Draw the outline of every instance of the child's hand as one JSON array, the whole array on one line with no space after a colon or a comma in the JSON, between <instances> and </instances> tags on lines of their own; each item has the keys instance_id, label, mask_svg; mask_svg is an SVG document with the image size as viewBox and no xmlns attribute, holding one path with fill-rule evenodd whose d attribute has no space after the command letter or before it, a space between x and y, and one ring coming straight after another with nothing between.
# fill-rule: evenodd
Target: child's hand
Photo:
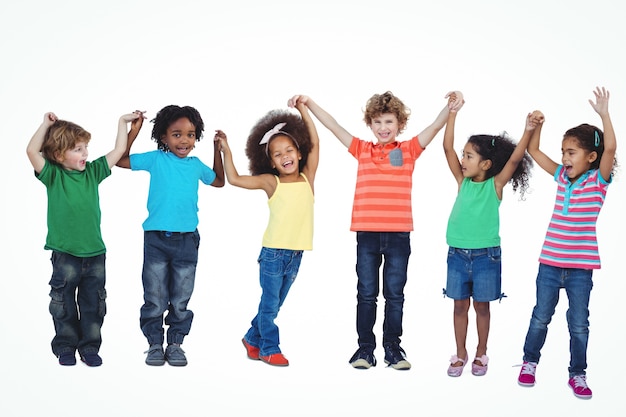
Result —
<instances>
[{"instance_id":1,"label":"child's hand","mask_svg":"<svg viewBox=\"0 0 626 417\"><path fill-rule=\"evenodd\" d=\"M589 102L595 111L601 116L608 115L608 103L610 95L608 90L603 87L602 88L596 87L596 90L592 93L594 93L596 100L595 104L590 98Z\"/></svg>"},{"instance_id":2,"label":"child's hand","mask_svg":"<svg viewBox=\"0 0 626 417\"><path fill-rule=\"evenodd\" d=\"M220 151L225 152L229 151L230 150L227 142L227 137L226 135L223 131L219 130L214 131L216 132L214 138L214 142L219 145L219 147Z\"/></svg>"},{"instance_id":3,"label":"child's hand","mask_svg":"<svg viewBox=\"0 0 626 417\"><path fill-rule=\"evenodd\" d=\"M141 129L143 122L146 118L145 115L146 111L143 111L135 110L132 114L137 116L130 120L131 122L131 130L139 131Z\"/></svg>"},{"instance_id":4,"label":"child's hand","mask_svg":"<svg viewBox=\"0 0 626 417\"><path fill-rule=\"evenodd\" d=\"M135 111L135 112L128 114L123 115L119 118L123 121L127 123L129 122L133 122L138 119L143 120L143 112Z\"/></svg>"},{"instance_id":5,"label":"child's hand","mask_svg":"<svg viewBox=\"0 0 626 417\"><path fill-rule=\"evenodd\" d=\"M45 113L44 116L42 124L43 124L48 127L52 126L58 119L58 117L52 112L47 112L49 113Z\"/></svg>"},{"instance_id":6,"label":"child's hand","mask_svg":"<svg viewBox=\"0 0 626 417\"><path fill-rule=\"evenodd\" d=\"M294 95L293 97L288 100L288 106L294 108L292 107L297 107L298 103L306 106L307 100L308 102L309 97L304 95Z\"/></svg>"},{"instance_id":7,"label":"child's hand","mask_svg":"<svg viewBox=\"0 0 626 417\"><path fill-rule=\"evenodd\" d=\"M448 100L448 107L451 112L457 112L461 109L465 102L463 96L463 94L459 91L451 91L446 94L445 98L449 99Z\"/></svg>"},{"instance_id":8,"label":"child's hand","mask_svg":"<svg viewBox=\"0 0 626 417\"><path fill-rule=\"evenodd\" d=\"M535 128L544 122L545 118L542 112L537 110L536 110L531 113L528 114L526 120L526 129L527 131L531 131L535 130Z\"/></svg>"}]
</instances>

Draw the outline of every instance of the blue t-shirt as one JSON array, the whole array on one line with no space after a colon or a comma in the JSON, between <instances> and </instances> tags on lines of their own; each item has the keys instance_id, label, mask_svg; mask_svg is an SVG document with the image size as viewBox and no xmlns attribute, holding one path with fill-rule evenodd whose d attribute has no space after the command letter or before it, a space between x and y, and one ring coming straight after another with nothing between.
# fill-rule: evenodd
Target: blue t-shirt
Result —
<instances>
[{"instance_id":1,"label":"blue t-shirt","mask_svg":"<svg viewBox=\"0 0 626 417\"><path fill-rule=\"evenodd\" d=\"M170 152L158 150L139 154L130 155L130 166L133 171L144 170L150 173L149 193L147 203L148 217L143 224L144 231L152 231L191 232L197 229L198 221L198 196L199 180L208 185L212 184L216 177L215 172L196 157L190 157L180 158Z\"/></svg>"}]
</instances>

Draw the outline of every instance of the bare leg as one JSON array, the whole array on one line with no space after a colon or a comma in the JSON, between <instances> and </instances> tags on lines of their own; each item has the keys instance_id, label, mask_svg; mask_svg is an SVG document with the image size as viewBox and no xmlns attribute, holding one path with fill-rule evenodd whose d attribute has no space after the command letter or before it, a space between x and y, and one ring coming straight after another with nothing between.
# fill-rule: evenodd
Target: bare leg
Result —
<instances>
[{"instance_id":1,"label":"bare leg","mask_svg":"<svg viewBox=\"0 0 626 417\"><path fill-rule=\"evenodd\" d=\"M468 357L466 347L466 340L468 325L468 314L470 303L469 298L464 300L454 300L454 313L453 317L454 325L455 337L457 352L457 357L461 359L465 359ZM453 367L462 367L464 362L458 361L451 366Z\"/></svg>"},{"instance_id":2,"label":"bare leg","mask_svg":"<svg viewBox=\"0 0 626 417\"><path fill-rule=\"evenodd\" d=\"M473 305L476 313L476 320L478 336L478 344L476 354L476 358L479 358L486 354L487 350L487 343L490 327L490 302L478 302L474 301ZM482 364L478 361L474 361L478 365Z\"/></svg>"}]
</instances>

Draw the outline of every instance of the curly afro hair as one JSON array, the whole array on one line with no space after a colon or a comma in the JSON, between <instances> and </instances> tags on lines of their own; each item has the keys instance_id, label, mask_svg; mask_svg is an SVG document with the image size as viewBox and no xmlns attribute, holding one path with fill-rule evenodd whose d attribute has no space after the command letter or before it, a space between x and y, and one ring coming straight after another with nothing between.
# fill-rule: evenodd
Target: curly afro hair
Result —
<instances>
[{"instance_id":1,"label":"curly afro hair","mask_svg":"<svg viewBox=\"0 0 626 417\"><path fill-rule=\"evenodd\" d=\"M195 108L188 106L181 107L176 105L168 105L160 110L151 121L154 124L152 132L152 140L156 142L159 150L168 152L169 150L161 139L167 132L167 130L171 124L182 118L186 118L195 126L196 142L201 140L204 129L204 123L199 113Z\"/></svg>"},{"instance_id":2,"label":"curly afro hair","mask_svg":"<svg viewBox=\"0 0 626 417\"><path fill-rule=\"evenodd\" d=\"M245 153L249 160L249 170L252 175L269 174L278 175L278 171L272 167L271 161L267 152L267 148L273 138L280 135L280 133L274 135L266 145L260 145L259 143L265 134L281 122L287 124L280 130L288 135L283 135L289 137L296 142L302 157L299 164L300 172L306 164L307 158L311 148L311 139L307 127L299 114L295 114L288 110L277 109L269 112L264 116L258 120L251 130L246 143Z\"/></svg>"},{"instance_id":3,"label":"curly afro hair","mask_svg":"<svg viewBox=\"0 0 626 417\"><path fill-rule=\"evenodd\" d=\"M488 135L484 134L471 136L468 141L483 160L490 160L492 163L490 168L486 173L486 180L501 172L515 149L516 145L510 137L505 132L500 135ZM526 151L522 160L518 165L510 181L514 192L520 189L520 197L522 200L529 186L529 180L533 163L532 159Z\"/></svg>"}]
</instances>

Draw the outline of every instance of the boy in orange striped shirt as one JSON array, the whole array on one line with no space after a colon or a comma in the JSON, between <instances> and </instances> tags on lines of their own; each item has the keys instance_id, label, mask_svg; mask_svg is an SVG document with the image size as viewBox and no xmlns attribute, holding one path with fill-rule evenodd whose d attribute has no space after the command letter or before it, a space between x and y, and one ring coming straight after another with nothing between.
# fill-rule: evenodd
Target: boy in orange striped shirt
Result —
<instances>
[{"instance_id":1,"label":"boy in orange striped shirt","mask_svg":"<svg viewBox=\"0 0 626 417\"><path fill-rule=\"evenodd\" d=\"M390 92L373 95L366 104L364 120L376 137L376 143L356 138L339 125L336 120L309 97L299 95L299 100L305 104L317 119L337 137L358 161L357 179L353 205L351 230L357 233L357 312L356 323L359 347L349 362L356 369L367 369L377 364L374 354L376 341L373 329L376 320L377 300L379 292L379 270L383 264L382 291L385 301L385 312L382 341L385 353L385 363L394 369L407 370L411 367L400 344L404 298L404 290L410 253L410 233L413 229L412 209L411 204L412 178L415 161L425 148L445 125L450 111L454 111L463 104L462 92L456 91L445 95L451 98L432 124L410 140L398 142L397 137L405 128L411 111L402 102Z\"/></svg>"}]
</instances>

